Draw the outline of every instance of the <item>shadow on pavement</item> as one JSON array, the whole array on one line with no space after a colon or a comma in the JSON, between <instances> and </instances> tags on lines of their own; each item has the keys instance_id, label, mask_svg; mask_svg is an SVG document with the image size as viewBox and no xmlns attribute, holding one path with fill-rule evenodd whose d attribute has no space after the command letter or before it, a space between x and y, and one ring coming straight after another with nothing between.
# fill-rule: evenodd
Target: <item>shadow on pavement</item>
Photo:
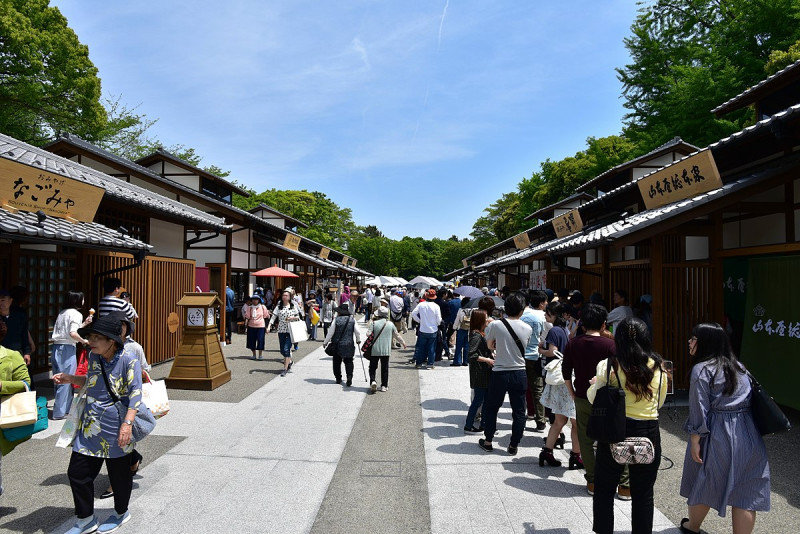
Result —
<instances>
[{"instance_id":1,"label":"shadow on pavement","mask_svg":"<svg viewBox=\"0 0 800 534\"><path fill-rule=\"evenodd\" d=\"M470 406L460 399L453 399L442 398L438 399L432 399L426 400L421 403L423 409L433 411L442 411L446 412L453 411L466 412L469 407Z\"/></svg>"},{"instance_id":2,"label":"shadow on pavement","mask_svg":"<svg viewBox=\"0 0 800 534\"><path fill-rule=\"evenodd\" d=\"M10 521L0 523L0 530L16 532L23 534L29 534L42 531L47 532L52 530L71 517L74 517L74 509L70 507L45 506L33 511L27 515L18 517ZM8 510L12 513L17 512L16 508L0 508L3 511Z\"/></svg>"}]
</instances>

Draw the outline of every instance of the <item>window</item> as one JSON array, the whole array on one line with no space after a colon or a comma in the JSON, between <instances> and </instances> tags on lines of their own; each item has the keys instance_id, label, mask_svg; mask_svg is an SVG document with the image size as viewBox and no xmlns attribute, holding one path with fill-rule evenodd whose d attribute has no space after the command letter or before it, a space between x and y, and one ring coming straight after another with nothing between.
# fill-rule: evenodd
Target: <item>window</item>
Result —
<instances>
[{"instance_id":1,"label":"window","mask_svg":"<svg viewBox=\"0 0 800 534\"><path fill-rule=\"evenodd\" d=\"M232 201L231 190L220 184L214 181L204 177L201 177L201 192L207 196L226 203L231 204Z\"/></svg>"}]
</instances>

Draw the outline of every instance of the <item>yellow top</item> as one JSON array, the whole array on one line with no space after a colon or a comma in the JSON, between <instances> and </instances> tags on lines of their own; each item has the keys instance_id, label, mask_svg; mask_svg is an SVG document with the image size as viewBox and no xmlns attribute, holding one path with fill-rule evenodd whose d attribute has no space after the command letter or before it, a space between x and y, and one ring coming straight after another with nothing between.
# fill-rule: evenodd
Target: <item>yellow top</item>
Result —
<instances>
[{"instance_id":1,"label":"yellow top","mask_svg":"<svg viewBox=\"0 0 800 534\"><path fill-rule=\"evenodd\" d=\"M656 370L650 385L651 390L655 392L660 387L657 406L654 398L643 397L637 401L635 394L625 388L626 378L624 371L618 365L619 373L619 383L615 378L615 373L612 367L610 374L610 381L612 386L619 384L625 391L626 417L639 420L658 420L658 410L665 402L668 386L668 380L666 376L662 376L662 370ZM587 392L587 399L593 404L598 389L606 385L606 373L608 358L598 363L596 370L596 382L592 384ZM652 368L656 364L651 357L648 361L648 367Z\"/></svg>"}]
</instances>

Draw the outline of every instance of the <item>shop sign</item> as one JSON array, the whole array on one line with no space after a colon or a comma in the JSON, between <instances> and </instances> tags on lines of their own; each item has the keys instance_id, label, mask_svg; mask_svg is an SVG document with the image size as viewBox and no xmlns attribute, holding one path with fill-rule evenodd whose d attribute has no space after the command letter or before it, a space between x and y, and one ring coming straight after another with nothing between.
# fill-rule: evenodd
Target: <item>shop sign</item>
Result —
<instances>
[{"instance_id":1,"label":"shop sign","mask_svg":"<svg viewBox=\"0 0 800 534\"><path fill-rule=\"evenodd\" d=\"M104 189L70 178L55 174L0 157L0 204L18 210L35 213L40 210L48 215L60 218L69 218L84 222L92 222L105 191Z\"/></svg>"},{"instance_id":2,"label":"shop sign","mask_svg":"<svg viewBox=\"0 0 800 534\"><path fill-rule=\"evenodd\" d=\"M529 272L530 280L530 289L545 289L547 286L547 270L534 270Z\"/></svg>"},{"instance_id":3,"label":"shop sign","mask_svg":"<svg viewBox=\"0 0 800 534\"><path fill-rule=\"evenodd\" d=\"M297 251L299 247L301 240L300 236L291 233L287 233L283 245L285 247Z\"/></svg>"},{"instance_id":4,"label":"shop sign","mask_svg":"<svg viewBox=\"0 0 800 534\"><path fill-rule=\"evenodd\" d=\"M552 223L557 237L565 237L577 233L583 229L583 222L577 208L576 208L554 219Z\"/></svg>"},{"instance_id":5,"label":"shop sign","mask_svg":"<svg viewBox=\"0 0 800 534\"><path fill-rule=\"evenodd\" d=\"M325 247L322 247L320 251L319 256L321 259L328 259L329 253L330 253L330 249Z\"/></svg>"},{"instance_id":6,"label":"shop sign","mask_svg":"<svg viewBox=\"0 0 800 534\"><path fill-rule=\"evenodd\" d=\"M352 263L350 264L352 267L356 267L357 262L358 260L354 258L352 259Z\"/></svg>"},{"instance_id":7,"label":"shop sign","mask_svg":"<svg viewBox=\"0 0 800 534\"><path fill-rule=\"evenodd\" d=\"M463 268L467 268L468 267L468 263L466 259L461 259Z\"/></svg>"},{"instance_id":8,"label":"shop sign","mask_svg":"<svg viewBox=\"0 0 800 534\"><path fill-rule=\"evenodd\" d=\"M523 249L529 247L531 243L528 235L527 231L525 231L513 237L513 241L517 250Z\"/></svg>"},{"instance_id":9,"label":"shop sign","mask_svg":"<svg viewBox=\"0 0 800 534\"><path fill-rule=\"evenodd\" d=\"M349 259L348 256L343 256L342 261L341 261L343 265L347 266L348 264Z\"/></svg>"},{"instance_id":10,"label":"shop sign","mask_svg":"<svg viewBox=\"0 0 800 534\"><path fill-rule=\"evenodd\" d=\"M171 333L177 332L180 322L178 314L174 312L171 312L168 317L167 320L168 331Z\"/></svg>"},{"instance_id":11,"label":"shop sign","mask_svg":"<svg viewBox=\"0 0 800 534\"><path fill-rule=\"evenodd\" d=\"M638 181L640 193L647 209L652 209L681 200L694 197L703 193L717 189L723 185L711 151L707 149L692 156L677 162Z\"/></svg>"}]
</instances>

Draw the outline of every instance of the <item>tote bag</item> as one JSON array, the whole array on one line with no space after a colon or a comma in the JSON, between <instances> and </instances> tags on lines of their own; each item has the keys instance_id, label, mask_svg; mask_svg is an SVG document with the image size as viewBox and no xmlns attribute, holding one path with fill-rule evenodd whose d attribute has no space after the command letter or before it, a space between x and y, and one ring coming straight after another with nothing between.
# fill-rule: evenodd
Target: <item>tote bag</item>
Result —
<instances>
[{"instance_id":1,"label":"tote bag","mask_svg":"<svg viewBox=\"0 0 800 534\"><path fill-rule=\"evenodd\" d=\"M36 392L30 391L26 382L25 384L26 391L14 394L0 402L0 428L4 429L17 427L34 424L38 418L38 410L36 400Z\"/></svg>"},{"instance_id":2,"label":"tote bag","mask_svg":"<svg viewBox=\"0 0 800 534\"><path fill-rule=\"evenodd\" d=\"M308 334L306 325L304 321L297 320L299 321L289 321L288 324L290 336L292 343L296 343L308 340Z\"/></svg>"},{"instance_id":3,"label":"tote bag","mask_svg":"<svg viewBox=\"0 0 800 534\"><path fill-rule=\"evenodd\" d=\"M606 385L598 389L595 398L589 418L586 431L588 437L600 443L613 443L623 441L626 436L625 394L623 389L609 385L609 380L612 363L609 358L607 365Z\"/></svg>"},{"instance_id":4,"label":"tote bag","mask_svg":"<svg viewBox=\"0 0 800 534\"><path fill-rule=\"evenodd\" d=\"M3 429L2 432L6 440L10 442L14 442L30 438L33 434L48 429L48 420L47 397L40 396L36 398L38 415L36 423L12 428Z\"/></svg>"},{"instance_id":5,"label":"tote bag","mask_svg":"<svg viewBox=\"0 0 800 534\"><path fill-rule=\"evenodd\" d=\"M142 401L152 412L154 418L158 419L168 414L170 410L170 405L166 385L164 380L152 380L150 376L145 371L147 382L142 383Z\"/></svg>"},{"instance_id":6,"label":"tote bag","mask_svg":"<svg viewBox=\"0 0 800 534\"><path fill-rule=\"evenodd\" d=\"M67 448L71 446L73 442L80 423L80 420L86 404L86 394L89 384L88 377L84 384L79 391L77 396L73 400L67 417L64 421L59 437L56 443L56 447L63 448Z\"/></svg>"},{"instance_id":7,"label":"tote bag","mask_svg":"<svg viewBox=\"0 0 800 534\"><path fill-rule=\"evenodd\" d=\"M545 379L546 384L555 385L560 385L565 384L562 372L562 367L563 355L558 350L554 350L554 355L556 359L545 365L546 376Z\"/></svg>"}]
</instances>

